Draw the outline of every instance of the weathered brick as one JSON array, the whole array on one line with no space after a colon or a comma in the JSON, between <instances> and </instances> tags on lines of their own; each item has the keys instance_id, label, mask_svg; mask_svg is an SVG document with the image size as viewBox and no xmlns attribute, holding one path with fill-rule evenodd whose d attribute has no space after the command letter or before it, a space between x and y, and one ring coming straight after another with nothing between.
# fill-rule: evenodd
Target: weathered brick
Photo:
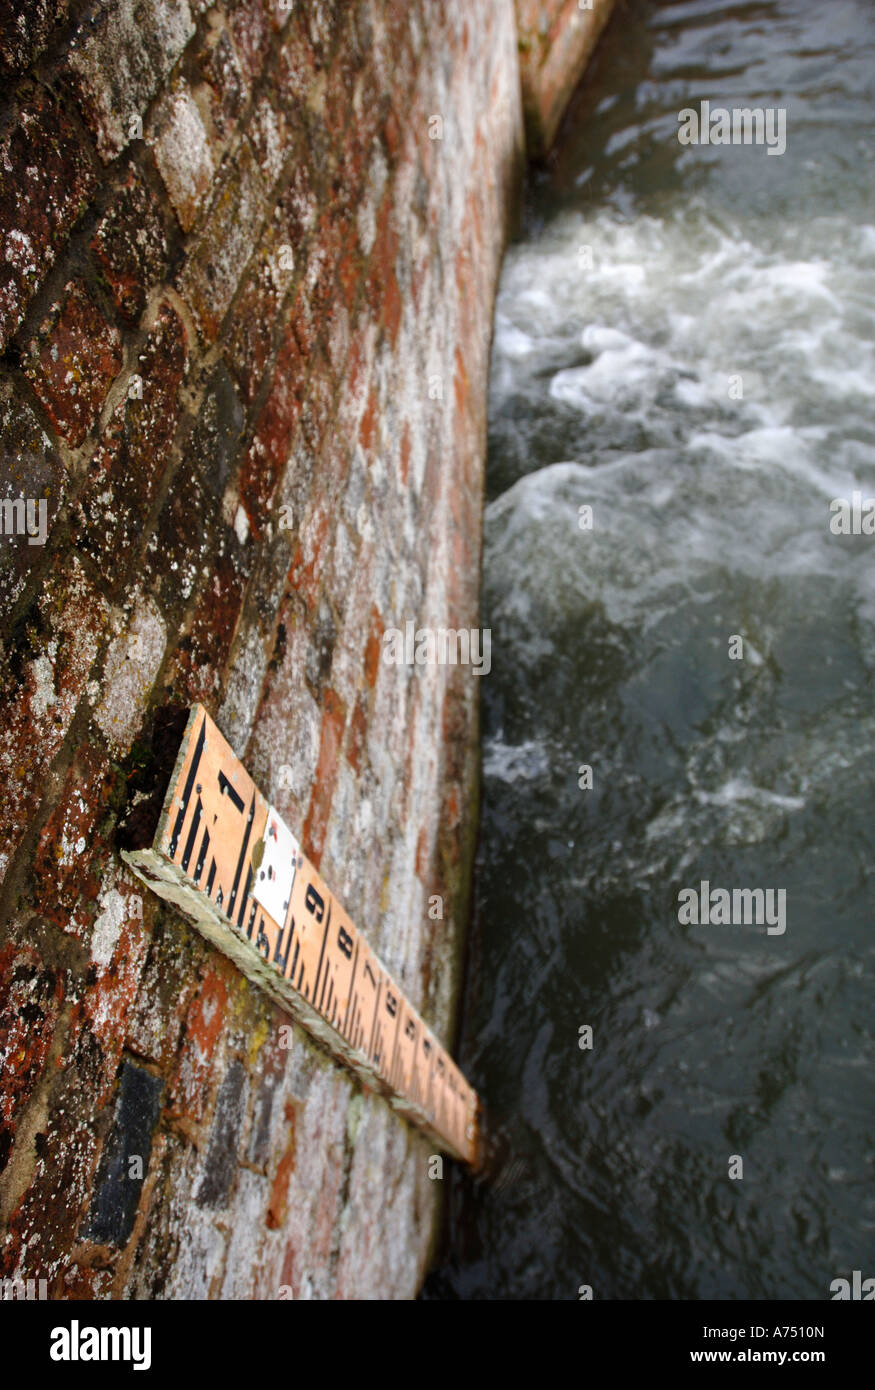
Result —
<instances>
[{"instance_id":1,"label":"weathered brick","mask_svg":"<svg viewBox=\"0 0 875 1390\"><path fill-rule=\"evenodd\" d=\"M365 748L368 717L367 704L360 695L356 700L350 723L350 730L347 742L346 755L348 760L356 773L361 775L366 755Z\"/></svg>"},{"instance_id":2,"label":"weathered brick","mask_svg":"<svg viewBox=\"0 0 875 1390\"><path fill-rule=\"evenodd\" d=\"M307 852L317 867L321 859L344 731L346 714L343 703L333 690L327 689L324 695L322 728L319 755L314 785L303 829L302 840Z\"/></svg>"},{"instance_id":3,"label":"weathered brick","mask_svg":"<svg viewBox=\"0 0 875 1390\"><path fill-rule=\"evenodd\" d=\"M214 101L212 109L213 122L220 138L227 139L233 130L246 103L246 81L229 35L225 29L209 30L206 44L198 54L197 60L200 71L214 93Z\"/></svg>"},{"instance_id":4,"label":"weathered brick","mask_svg":"<svg viewBox=\"0 0 875 1390\"><path fill-rule=\"evenodd\" d=\"M59 1067L60 1083L52 1092L52 1123L36 1136L38 1143L28 1175L28 1187L7 1220L0 1262L2 1273L11 1274L20 1262L34 1261L35 1271L44 1271L48 1263L57 1268L65 1264L76 1242L78 1228L87 1199L97 1147L92 1115L83 1121L78 1114L77 1098L86 1093L96 1105L95 1080L101 1076L101 1052L85 1027L80 1027L75 1047ZM28 1250L34 1231L41 1235L37 1250Z\"/></svg>"},{"instance_id":5,"label":"weathered brick","mask_svg":"<svg viewBox=\"0 0 875 1390\"><path fill-rule=\"evenodd\" d=\"M11 634L7 650L5 676L0 692L0 720L5 733L0 752L0 876L5 875L9 860L39 805L43 780L67 733L85 689L106 619L106 606L84 576L80 563L68 558L63 574L55 573Z\"/></svg>"},{"instance_id":6,"label":"weathered brick","mask_svg":"<svg viewBox=\"0 0 875 1390\"><path fill-rule=\"evenodd\" d=\"M257 1070L254 1075L253 1084L254 1099L252 1120L246 1154L248 1162L266 1173L271 1156L271 1142L276 1104L287 1067L288 1050L278 1044L280 1026L290 1027L286 1016L277 1011L272 1034L260 1050ZM293 1107L286 1102L286 1115L290 1109L294 1115ZM293 1118L288 1123L295 1124Z\"/></svg>"},{"instance_id":7,"label":"weathered brick","mask_svg":"<svg viewBox=\"0 0 875 1390\"><path fill-rule=\"evenodd\" d=\"M562 115L591 55L613 8L614 0L595 0L584 10L563 0L540 0L536 5L528 0L517 0L517 15L520 45L520 72L527 144L533 154L543 155L553 143Z\"/></svg>"},{"instance_id":8,"label":"weathered brick","mask_svg":"<svg viewBox=\"0 0 875 1390\"><path fill-rule=\"evenodd\" d=\"M305 108L308 95L317 77L317 64L311 45L300 21L300 16L296 15L295 20L285 33L278 64L278 91L281 99L285 101L288 114L293 115L295 111L301 112Z\"/></svg>"},{"instance_id":9,"label":"weathered brick","mask_svg":"<svg viewBox=\"0 0 875 1390\"><path fill-rule=\"evenodd\" d=\"M63 110L46 92L40 92L19 113L15 125L0 146L0 243L3 249L3 264L0 273L0 349L5 346L95 189L96 177L91 159L76 129Z\"/></svg>"},{"instance_id":10,"label":"weathered brick","mask_svg":"<svg viewBox=\"0 0 875 1390\"><path fill-rule=\"evenodd\" d=\"M381 662L383 647L383 637L385 630L385 623L377 607L373 605L371 611L369 627L364 659L364 674L366 682L371 689L375 686Z\"/></svg>"},{"instance_id":11,"label":"weathered brick","mask_svg":"<svg viewBox=\"0 0 875 1390\"><path fill-rule=\"evenodd\" d=\"M109 387L122 365L121 340L118 331L106 320L82 282L72 282L66 286L64 303L55 306L54 315L41 325L39 336L30 346L30 357L25 369L50 418L61 436L74 446L79 445L95 424Z\"/></svg>"},{"instance_id":12,"label":"weathered brick","mask_svg":"<svg viewBox=\"0 0 875 1390\"><path fill-rule=\"evenodd\" d=\"M76 1010L100 1048L103 1079L99 1089L98 1104L107 1093L121 1057L128 1017L135 1001L148 946L143 899L143 885L125 870L117 858L103 866L101 891L90 912L92 918L88 942L91 961L86 977L86 986Z\"/></svg>"},{"instance_id":13,"label":"weathered brick","mask_svg":"<svg viewBox=\"0 0 875 1390\"><path fill-rule=\"evenodd\" d=\"M248 753L253 772L270 792L272 802L297 830L301 826L318 759L321 731L321 712L302 677L309 645L307 628L297 615L291 596L280 608L279 620L284 636L282 651L268 677Z\"/></svg>"},{"instance_id":14,"label":"weathered brick","mask_svg":"<svg viewBox=\"0 0 875 1390\"><path fill-rule=\"evenodd\" d=\"M186 1020L184 1038L170 1086L170 1113L190 1117L198 1122L203 1117L208 1099L205 1081L213 1065L215 1053L222 1035L229 1001L228 980L234 968L218 958L206 971L200 989L190 1005Z\"/></svg>"},{"instance_id":15,"label":"weathered brick","mask_svg":"<svg viewBox=\"0 0 875 1390\"><path fill-rule=\"evenodd\" d=\"M41 914L65 930L84 931L85 913L74 922L74 915L81 902L87 905L96 901L101 885L99 873L110 846L101 834L101 825L107 815L117 780L103 750L91 743L84 743L76 751L57 804L41 832L34 860L33 872L38 894L37 903ZM95 852L103 839L104 855Z\"/></svg>"},{"instance_id":16,"label":"weathered brick","mask_svg":"<svg viewBox=\"0 0 875 1390\"><path fill-rule=\"evenodd\" d=\"M331 543L334 530L334 505L326 496L319 495L301 528L289 573L290 582L311 613L315 610L323 573L330 563Z\"/></svg>"},{"instance_id":17,"label":"weathered brick","mask_svg":"<svg viewBox=\"0 0 875 1390\"><path fill-rule=\"evenodd\" d=\"M73 38L67 61L68 76L85 118L94 133L99 154L106 163L119 154L135 135L137 119L141 122L151 98L172 69L195 29L187 0L117 0L111 7L101 6L93 12Z\"/></svg>"},{"instance_id":18,"label":"weathered brick","mask_svg":"<svg viewBox=\"0 0 875 1390\"><path fill-rule=\"evenodd\" d=\"M239 1059L233 1058L230 1062L223 1076L216 1101L202 1178L195 1192L195 1201L200 1205L214 1208L225 1206L237 1172L238 1151L245 1112L247 1074Z\"/></svg>"},{"instance_id":19,"label":"weathered brick","mask_svg":"<svg viewBox=\"0 0 875 1390\"><path fill-rule=\"evenodd\" d=\"M192 465L192 455L187 451L167 496L146 549L143 584L160 605L168 633L174 633L191 599L210 572L214 551L213 538L218 522L218 508L200 473Z\"/></svg>"},{"instance_id":20,"label":"weathered brick","mask_svg":"<svg viewBox=\"0 0 875 1390\"><path fill-rule=\"evenodd\" d=\"M94 1188L88 1222L83 1233L87 1239L97 1243L124 1246L132 1230L152 1148L153 1136L160 1112L162 1080L127 1058L122 1065L118 1096L112 1127L103 1148Z\"/></svg>"},{"instance_id":21,"label":"weathered brick","mask_svg":"<svg viewBox=\"0 0 875 1390\"><path fill-rule=\"evenodd\" d=\"M201 334L209 343L215 340L230 303L250 256L257 232L266 215L266 204L256 162L248 142L244 140L239 147L235 162L227 159L222 186L217 194L198 242L178 279L178 284L196 319Z\"/></svg>"},{"instance_id":22,"label":"weathered brick","mask_svg":"<svg viewBox=\"0 0 875 1390\"><path fill-rule=\"evenodd\" d=\"M156 104L146 138L153 150L156 163L182 228L186 233L193 227L209 193L218 164L218 153L204 124L197 102L189 85L180 79Z\"/></svg>"},{"instance_id":23,"label":"weathered brick","mask_svg":"<svg viewBox=\"0 0 875 1390\"><path fill-rule=\"evenodd\" d=\"M162 476L180 412L179 389L186 370L187 350L185 331L174 310L164 302L138 360L137 375L141 384L141 398L130 393L117 407L89 467L88 478L74 509L75 542L80 551L95 560L111 584L121 582L142 539L142 529Z\"/></svg>"},{"instance_id":24,"label":"weathered brick","mask_svg":"<svg viewBox=\"0 0 875 1390\"><path fill-rule=\"evenodd\" d=\"M233 382L225 364L220 360L207 385L196 422L185 448L185 467L197 469L202 479L217 500L222 498L237 454L245 419L243 409Z\"/></svg>"},{"instance_id":25,"label":"weathered brick","mask_svg":"<svg viewBox=\"0 0 875 1390\"><path fill-rule=\"evenodd\" d=\"M0 537L0 616L5 618L11 611L33 569L44 555L44 547L65 496L68 474L33 411L17 394L11 383L1 382L0 387L0 517L3 533ZM23 510L17 501L22 498L31 500L32 535L25 534L28 523L26 500ZM7 501L12 507L2 508Z\"/></svg>"},{"instance_id":26,"label":"weathered brick","mask_svg":"<svg viewBox=\"0 0 875 1390\"><path fill-rule=\"evenodd\" d=\"M348 465L349 443L334 431L333 426L337 396L337 389L326 359L321 353L317 352L309 365L310 375L302 409L301 424L304 437L311 452L322 461L326 493L333 498L345 479Z\"/></svg>"},{"instance_id":27,"label":"weathered brick","mask_svg":"<svg viewBox=\"0 0 875 1390\"><path fill-rule=\"evenodd\" d=\"M31 65L44 49L53 29L67 14L70 0L30 0L28 7L23 7L18 0L0 0L0 77L8 78L17 74Z\"/></svg>"},{"instance_id":28,"label":"weathered brick","mask_svg":"<svg viewBox=\"0 0 875 1390\"><path fill-rule=\"evenodd\" d=\"M230 0L228 7L228 20L246 80L250 83L260 74L269 50L271 34L271 26L267 10L261 0Z\"/></svg>"},{"instance_id":29,"label":"weathered brick","mask_svg":"<svg viewBox=\"0 0 875 1390\"><path fill-rule=\"evenodd\" d=\"M286 1222L288 1208L290 1183L295 1170L297 1155L295 1126L297 1111L293 1104L287 1102L285 1108L285 1116L288 1123L288 1135L286 1145L277 1164L273 1179L265 1220L269 1229L275 1230L282 1229Z\"/></svg>"},{"instance_id":30,"label":"weathered brick","mask_svg":"<svg viewBox=\"0 0 875 1390\"><path fill-rule=\"evenodd\" d=\"M197 983L194 963L201 951L200 941L188 925L173 920L171 914L165 914L157 923L152 933L147 957L140 977L137 999L129 1015L125 1047L165 1069L170 1068L178 1050L182 1028Z\"/></svg>"},{"instance_id":31,"label":"weathered brick","mask_svg":"<svg viewBox=\"0 0 875 1390\"><path fill-rule=\"evenodd\" d=\"M329 602L323 593L312 630L305 669L305 678L315 698L321 701L329 680L334 652L337 639L337 628Z\"/></svg>"},{"instance_id":32,"label":"weathered brick","mask_svg":"<svg viewBox=\"0 0 875 1390\"><path fill-rule=\"evenodd\" d=\"M281 32L288 22L296 7L293 0L264 0L265 7L272 29L276 32Z\"/></svg>"},{"instance_id":33,"label":"weathered brick","mask_svg":"<svg viewBox=\"0 0 875 1390\"><path fill-rule=\"evenodd\" d=\"M272 347L278 310L295 275L293 250L286 240L283 227L274 221L256 251L249 275L234 310L226 350L227 357L245 399L250 403L257 393Z\"/></svg>"},{"instance_id":34,"label":"weathered brick","mask_svg":"<svg viewBox=\"0 0 875 1390\"><path fill-rule=\"evenodd\" d=\"M324 67L328 66L342 27L343 6L332 0L311 0L304 12L310 40L317 61Z\"/></svg>"},{"instance_id":35,"label":"weathered brick","mask_svg":"<svg viewBox=\"0 0 875 1390\"><path fill-rule=\"evenodd\" d=\"M308 245L317 225L320 193L317 174L302 157L293 168L288 185L279 200L275 216L281 233L280 241L287 241L298 268L302 270L306 263L306 253Z\"/></svg>"},{"instance_id":36,"label":"weathered brick","mask_svg":"<svg viewBox=\"0 0 875 1390\"><path fill-rule=\"evenodd\" d=\"M240 479L240 497L254 535L259 536L269 514L276 485L289 457L301 411L302 381L302 366L299 351L292 335L287 333L277 355L272 388L259 414L253 438L242 467Z\"/></svg>"},{"instance_id":37,"label":"weathered brick","mask_svg":"<svg viewBox=\"0 0 875 1390\"><path fill-rule=\"evenodd\" d=\"M166 641L166 630L162 614L151 598L138 596L130 620L109 646L101 680L102 698L94 711L94 720L118 757L126 755L141 726L150 693L163 657Z\"/></svg>"},{"instance_id":38,"label":"weathered brick","mask_svg":"<svg viewBox=\"0 0 875 1390\"><path fill-rule=\"evenodd\" d=\"M0 949L0 1061L4 1082L0 1095L0 1173L8 1161L15 1130L15 1115L30 1098L45 1066L63 997L63 981L59 972L47 968L36 950L29 946L10 943Z\"/></svg>"},{"instance_id":39,"label":"weathered brick","mask_svg":"<svg viewBox=\"0 0 875 1390\"><path fill-rule=\"evenodd\" d=\"M208 568L208 575L197 602L188 632L179 644L170 667L168 687L175 697L187 702L198 700L211 704L221 691L223 669L228 659L245 597L252 564L251 547L241 547L235 533L226 533L216 559Z\"/></svg>"},{"instance_id":40,"label":"weathered brick","mask_svg":"<svg viewBox=\"0 0 875 1390\"><path fill-rule=\"evenodd\" d=\"M248 134L266 190L273 189L285 164L289 151L289 128L281 109L275 109L266 95L257 102L248 127Z\"/></svg>"},{"instance_id":41,"label":"weathered brick","mask_svg":"<svg viewBox=\"0 0 875 1390\"><path fill-rule=\"evenodd\" d=\"M92 242L92 247L120 312L130 322L138 321L145 307L147 294L160 277L167 263L167 244L159 207L147 185L142 182L135 170L131 170L122 185L115 191L109 208L99 224Z\"/></svg>"}]
</instances>

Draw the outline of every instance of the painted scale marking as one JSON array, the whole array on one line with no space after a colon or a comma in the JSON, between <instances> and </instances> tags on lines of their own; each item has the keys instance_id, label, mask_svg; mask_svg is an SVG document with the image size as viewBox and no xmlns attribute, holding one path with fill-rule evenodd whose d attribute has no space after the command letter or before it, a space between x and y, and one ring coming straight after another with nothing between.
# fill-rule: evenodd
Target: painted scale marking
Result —
<instances>
[{"instance_id":1,"label":"painted scale marking","mask_svg":"<svg viewBox=\"0 0 875 1390\"><path fill-rule=\"evenodd\" d=\"M388 974L307 857L277 811L268 804L204 709L194 705L179 773L168 792L154 848L161 857L175 864L192 886L208 898L238 935L245 937L284 982L295 990L347 1046L332 1049L353 1067L363 1057L401 1113L430 1129L467 1162L475 1162L478 1102L475 1093Z\"/></svg>"}]
</instances>

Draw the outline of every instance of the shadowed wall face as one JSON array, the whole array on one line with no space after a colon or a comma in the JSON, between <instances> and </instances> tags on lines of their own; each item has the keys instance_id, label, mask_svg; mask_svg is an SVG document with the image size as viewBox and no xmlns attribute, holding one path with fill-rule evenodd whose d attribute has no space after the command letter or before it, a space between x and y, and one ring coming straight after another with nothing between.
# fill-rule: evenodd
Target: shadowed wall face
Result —
<instances>
[{"instance_id":1,"label":"shadowed wall face","mask_svg":"<svg viewBox=\"0 0 875 1390\"><path fill-rule=\"evenodd\" d=\"M511 0L319 2L122 0L92 7L47 0L17 17L0 7L3 104L0 125L0 505L0 880L0 1275L47 1279L52 1297L398 1297L415 1293L432 1243L440 1183L428 1180L428 1144L306 1039L274 1005L122 867L113 839L131 775L147 760L152 712L168 701L201 701L427 1022L451 1044L475 800L478 679L470 666L392 665L382 660L387 629L477 627L487 359L494 292L522 139L515 25Z\"/></svg>"}]
</instances>

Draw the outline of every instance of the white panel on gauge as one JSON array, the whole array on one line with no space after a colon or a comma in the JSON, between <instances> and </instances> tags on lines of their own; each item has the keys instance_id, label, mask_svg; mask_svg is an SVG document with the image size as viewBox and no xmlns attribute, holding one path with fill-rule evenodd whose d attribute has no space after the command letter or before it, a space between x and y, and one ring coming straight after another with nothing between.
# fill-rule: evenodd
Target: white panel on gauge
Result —
<instances>
[{"instance_id":1,"label":"white panel on gauge","mask_svg":"<svg viewBox=\"0 0 875 1390\"><path fill-rule=\"evenodd\" d=\"M278 813L270 806L264 834L264 848L260 863L256 869L253 896L263 909L282 927L285 923L300 855L299 845Z\"/></svg>"}]
</instances>

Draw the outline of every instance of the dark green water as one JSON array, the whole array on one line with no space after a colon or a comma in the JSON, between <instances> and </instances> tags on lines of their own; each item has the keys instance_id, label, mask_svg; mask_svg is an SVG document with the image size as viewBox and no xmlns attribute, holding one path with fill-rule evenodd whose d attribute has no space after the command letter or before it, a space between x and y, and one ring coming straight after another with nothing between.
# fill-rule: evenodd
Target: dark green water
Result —
<instances>
[{"instance_id":1,"label":"dark green water","mask_svg":"<svg viewBox=\"0 0 875 1390\"><path fill-rule=\"evenodd\" d=\"M875 536L831 534L830 500L875 492L875 215L873 205L875 7L870 0L627 1L617 14L549 166L531 178L522 235L503 271L493 354L483 623L492 629L492 673L482 681L484 806L462 1064L489 1104L495 1133L512 1155L491 1184L451 1179L448 1248L426 1297L575 1299L585 1283L597 1299L828 1298L830 1281L856 1268L875 1276L875 1088L873 1084L875 832ZM786 109L787 152L775 158L762 146L680 146L677 112L700 101ZM707 879L713 886L786 890L786 931L770 934L764 925L681 925L677 894ZM592 764L594 788L578 788L579 765ZM731 636L743 637L743 660L729 659ZM593 530L578 527L582 505L593 507ZM743 1179L729 1179L730 1156L743 1158ZM593 1050L578 1047L583 1024L593 1027Z\"/></svg>"}]
</instances>

